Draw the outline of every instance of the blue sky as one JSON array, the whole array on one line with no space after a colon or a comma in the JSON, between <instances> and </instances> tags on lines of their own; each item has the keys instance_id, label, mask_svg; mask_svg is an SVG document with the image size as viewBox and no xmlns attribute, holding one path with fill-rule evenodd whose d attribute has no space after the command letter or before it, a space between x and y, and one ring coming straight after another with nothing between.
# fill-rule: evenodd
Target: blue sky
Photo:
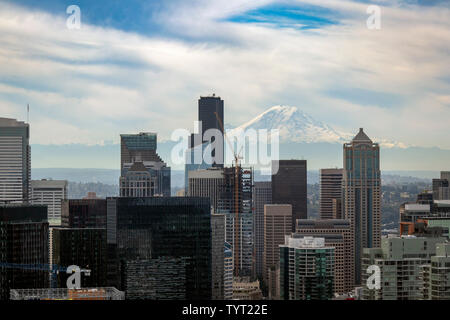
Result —
<instances>
[{"instance_id":1,"label":"blue sky","mask_svg":"<svg viewBox=\"0 0 450 320\"><path fill-rule=\"evenodd\" d=\"M448 121L450 114L450 29L448 1L396 0L359 1L353 0L299 0L295 1L249 0L225 0L103 1L13 0L0 3L0 116L26 119L26 103L31 104L32 143L48 145L99 145L118 142L120 132L157 131L162 140L169 139L172 131L178 128L193 129L193 122L197 116L196 103L199 96L215 92L225 100L227 124L240 125L274 105L293 105L338 130L351 132L360 127L366 128L374 136L413 145L450 149ZM370 30L366 27L367 7L372 4L381 6L382 30ZM66 7L74 3L81 8L81 30L69 30L66 26Z\"/></svg>"}]
</instances>

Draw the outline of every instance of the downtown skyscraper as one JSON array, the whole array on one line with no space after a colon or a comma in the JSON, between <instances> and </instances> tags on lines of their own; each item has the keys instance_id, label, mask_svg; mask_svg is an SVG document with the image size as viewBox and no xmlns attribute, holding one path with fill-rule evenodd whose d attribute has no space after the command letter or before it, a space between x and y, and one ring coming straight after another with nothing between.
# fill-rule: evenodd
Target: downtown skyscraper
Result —
<instances>
[{"instance_id":1,"label":"downtown skyscraper","mask_svg":"<svg viewBox=\"0 0 450 320\"><path fill-rule=\"evenodd\" d=\"M279 160L277 166L273 160L272 165L272 204L292 204L292 231L295 232L296 219L307 219L307 160ZM277 172L274 172L276 167L279 167Z\"/></svg>"},{"instance_id":2,"label":"downtown skyscraper","mask_svg":"<svg viewBox=\"0 0 450 320\"><path fill-rule=\"evenodd\" d=\"M380 247L381 235L380 225L381 221L381 183L380 160L380 149L378 144L373 142L364 132L361 127L359 132L350 143L345 143L343 147L343 163L344 167L343 180L343 211L346 219L350 221L351 227L354 233L355 253L355 284L358 285L361 281L361 260L363 248L375 248Z\"/></svg>"},{"instance_id":3,"label":"downtown skyscraper","mask_svg":"<svg viewBox=\"0 0 450 320\"><path fill-rule=\"evenodd\" d=\"M343 169L333 168L327 169L320 169L320 219L340 219L340 210L342 194L342 177Z\"/></svg>"},{"instance_id":4,"label":"downtown skyscraper","mask_svg":"<svg viewBox=\"0 0 450 320\"><path fill-rule=\"evenodd\" d=\"M14 119L4 118L0 118L0 201L26 202L30 199L31 193L31 187L30 183L31 177L31 149L29 143L30 133L29 124Z\"/></svg>"},{"instance_id":5,"label":"downtown skyscraper","mask_svg":"<svg viewBox=\"0 0 450 320\"><path fill-rule=\"evenodd\" d=\"M212 166L217 167L223 167L224 163L224 138L223 134L224 114L224 100L214 94L210 96L202 96L198 101L198 119L199 125L198 132L191 134L187 151L185 156L186 160L185 169L185 192L187 195L188 189L189 172L201 169L206 169ZM210 137L205 133L209 130L214 130L217 135L220 131L222 137L221 141L214 141L215 137ZM214 144L216 148L212 149Z\"/></svg>"},{"instance_id":6,"label":"downtown skyscraper","mask_svg":"<svg viewBox=\"0 0 450 320\"><path fill-rule=\"evenodd\" d=\"M164 196L170 196L171 169L167 165L156 152L157 148L157 133L140 133L138 134L121 134L121 163L120 192L120 196L125 197L141 197Z\"/></svg>"}]
</instances>

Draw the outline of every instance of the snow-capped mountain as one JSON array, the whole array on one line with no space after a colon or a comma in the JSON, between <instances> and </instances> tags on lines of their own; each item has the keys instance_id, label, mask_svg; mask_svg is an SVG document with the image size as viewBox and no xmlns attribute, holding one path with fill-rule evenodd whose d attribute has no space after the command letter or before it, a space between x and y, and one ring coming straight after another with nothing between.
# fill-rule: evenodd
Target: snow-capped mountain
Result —
<instances>
[{"instance_id":1,"label":"snow-capped mountain","mask_svg":"<svg viewBox=\"0 0 450 320\"><path fill-rule=\"evenodd\" d=\"M253 119L230 131L230 135L235 134L237 130L256 129L266 129L270 132L271 129L279 129L280 142L317 143L321 142L334 143L340 143L348 142L354 137L356 133L339 132L328 125L316 120L306 113L296 107L290 106L284 106L278 105L270 108ZM379 143L385 147L398 147L402 148L406 147L403 143L395 142L384 139L379 139L373 138L373 141Z\"/></svg>"}]
</instances>

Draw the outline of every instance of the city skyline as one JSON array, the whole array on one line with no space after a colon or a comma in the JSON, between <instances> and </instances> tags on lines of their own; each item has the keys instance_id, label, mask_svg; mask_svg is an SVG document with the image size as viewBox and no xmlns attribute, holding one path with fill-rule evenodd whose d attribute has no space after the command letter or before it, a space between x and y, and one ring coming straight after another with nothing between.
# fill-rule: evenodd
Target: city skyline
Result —
<instances>
[{"instance_id":1,"label":"city skyline","mask_svg":"<svg viewBox=\"0 0 450 320\"><path fill-rule=\"evenodd\" d=\"M73 5L61 0L0 0L0 237L0 300L111 300L158 301L166 318L172 312L184 315L276 315L273 300L450 300L450 93L450 50L450 2L446 0L209 0L99 1L79 0ZM164 306L164 300L181 301L180 307Z\"/></svg>"}]
</instances>

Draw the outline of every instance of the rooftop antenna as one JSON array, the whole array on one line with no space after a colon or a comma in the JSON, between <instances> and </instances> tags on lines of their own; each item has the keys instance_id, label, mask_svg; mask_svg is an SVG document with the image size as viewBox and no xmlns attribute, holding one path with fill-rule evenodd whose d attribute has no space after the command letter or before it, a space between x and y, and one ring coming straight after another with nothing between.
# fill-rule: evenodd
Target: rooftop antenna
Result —
<instances>
[{"instance_id":1,"label":"rooftop antenna","mask_svg":"<svg viewBox=\"0 0 450 320\"><path fill-rule=\"evenodd\" d=\"M27 104L27 123L29 123L29 104Z\"/></svg>"}]
</instances>

